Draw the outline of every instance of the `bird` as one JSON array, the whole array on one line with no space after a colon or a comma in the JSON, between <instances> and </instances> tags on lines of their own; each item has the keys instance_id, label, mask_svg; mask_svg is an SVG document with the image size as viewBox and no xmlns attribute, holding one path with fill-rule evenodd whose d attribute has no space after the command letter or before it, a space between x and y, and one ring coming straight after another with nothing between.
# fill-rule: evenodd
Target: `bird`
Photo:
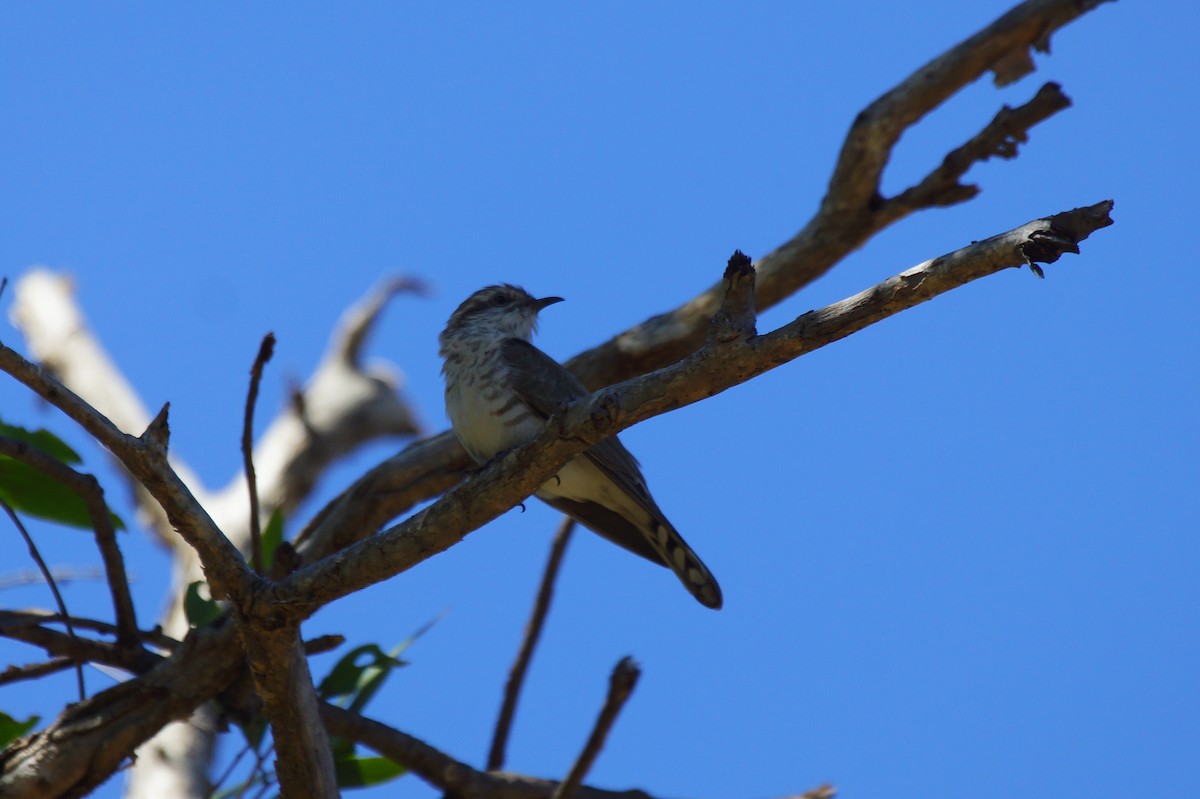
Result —
<instances>
[{"instance_id":1,"label":"bird","mask_svg":"<svg viewBox=\"0 0 1200 799\"><path fill-rule=\"evenodd\" d=\"M499 284L477 290L456 308L439 337L439 354L443 360L446 411L458 440L476 464L484 465L499 454L535 439L548 418L567 404L590 394L574 374L531 343L540 311L564 300L553 296L538 299L513 284ZM722 591L713 575L662 512L649 491L638 462L615 435L599 442L572 459L534 492L539 499L608 540L652 562L670 568L695 599L708 608L719 609L723 603Z\"/></svg>"}]
</instances>

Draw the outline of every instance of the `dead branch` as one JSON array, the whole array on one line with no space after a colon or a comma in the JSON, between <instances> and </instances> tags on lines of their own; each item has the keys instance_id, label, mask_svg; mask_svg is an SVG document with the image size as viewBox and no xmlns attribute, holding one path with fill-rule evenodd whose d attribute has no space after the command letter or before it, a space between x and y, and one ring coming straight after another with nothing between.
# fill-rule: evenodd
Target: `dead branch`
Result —
<instances>
[{"instance_id":1,"label":"dead branch","mask_svg":"<svg viewBox=\"0 0 1200 799\"><path fill-rule=\"evenodd\" d=\"M761 311L772 307L817 279L883 228L926 206L885 202L879 192L883 172L902 133L961 89L993 69L1003 85L1019 77L1009 67L1027 55L1030 48L1047 52L1052 34L1106 0L1029 0L1013 8L990 25L926 64L865 108L856 118L843 144L829 186L816 215L793 237L757 262L756 307ZM610 385L676 362L702 346L708 322L720 302L725 285L721 281L675 309L648 319L566 362L591 390Z\"/></svg>"},{"instance_id":2,"label":"dead branch","mask_svg":"<svg viewBox=\"0 0 1200 799\"><path fill-rule=\"evenodd\" d=\"M151 494L165 511L172 524L200 556L215 596L234 598L243 597L248 591L253 577L237 549L228 541L174 470L169 466L161 451L140 438L129 435L117 428L110 420L57 380L6 346L0 343L0 368L64 413L108 449Z\"/></svg>"},{"instance_id":3,"label":"dead branch","mask_svg":"<svg viewBox=\"0 0 1200 799\"><path fill-rule=\"evenodd\" d=\"M504 764L508 738L526 673L534 651L540 638L553 596L554 587L564 554L575 526L575 520L569 517L564 517L552 542L549 554L530 617L525 628L524 636L506 682L501 706L487 760L487 771L500 770Z\"/></svg>"},{"instance_id":4,"label":"dead branch","mask_svg":"<svg viewBox=\"0 0 1200 799\"><path fill-rule=\"evenodd\" d=\"M139 745L160 731L169 722L185 718L201 704L220 693L242 672L244 660L237 645L234 624L218 623L193 632L173 654L139 676L67 707L48 728L15 743L0 754L0 788L5 796L20 797L82 796L111 776ZM106 662L89 654L85 659Z\"/></svg>"},{"instance_id":5,"label":"dead branch","mask_svg":"<svg viewBox=\"0 0 1200 799\"><path fill-rule=\"evenodd\" d=\"M954 151L921 182L887 201L879 193L884 168L901 134L963 87L994 69L999 84L1006 84L1021 76L1012 69L1031 48L1046 52L1052 33L1106 0L1028 0L909 76L862 111L847 135L825 197L817 214L791 239L756 262L755 307L761 311L774 306L813 281L880 230L915 211L948 202L970 166L993 155L1013 157L1017 142L1026 140L1029 128L1070 104L1056 84L1045 85L1030 102L1016 110L1004 108L980 133ZM335 536L342 546L367 536L417 502L437 496L458 481L472 464L452 433L446 432L418 444L421 453L407 452L383 462L326 507L305 532L310 535L318 525L323 536ZM596 389L672 364L700 348L726 289L724 280L673 310L647 320L572 358L567 365L589 388ZM368 494L387 500L392 493L404 495L395 505L354 501ZM429 464L429 475L414 476L422 462Z\"/></svg>"},{"instance_id":6,"label":"dead branch","mask_svg":"<svg viewBox=\"0 0 1200 799\"><path fill-rule=\"evenodd\" d=\"M136 674L145 673L163 661L163 657L140 648L134 649L125 646L92 639L73 633L65 633L34 623L35 619L27 619L20 623L4 623L2 633L4 637L39 647L52 656L69 658L77 664L94 663L106 665ZM53 613L48 620L68 624L64 617ZM7 621L17 614L3 613ZM79 619L71 619L71 625L79 624Z\"/></svg>"},{"instance_id":7,"label":"dead branch","mask_svg":"<svg viewBox=\"0 0 1200 799\"><path fill-rule=\"evenodd\" d=\"M250 554L252 566L256 573L263 574L264 568L261 541L261 530L260 505L253 458L253 417L263 370L267 362L272 358L275 342L274 333L267 333L263 339L251 370L251 377L245 404L241 445L246 480L248 489Z\"/></svg>"},{"instance_id":8,"label":"dead branch","mask_svg":"<svg viewBox=\"0 0 1200 799\"><path fill-rule=\"evenodd\" d=\"M557 785L555 781L532 778L506 773L480 772L442 752L417 738L378 722L327 703L321 705L321 714L330 733L356 741L400 763L434 787L460 799L550 799ZM576 799L654 799L650 795L640 791L613 792L584 787L575 793Z\"/></svg>"},{"instance_id":9,"label":"dead branch","mask_svg":"<svg viewBox=\"0 0 1200 799\"><path fill-rule=\"evenodd\" d=\"M305 616L324 604L392 576L445 549L523 500L575 455L602 439L641 421L706 398L961 285L1003 269L1024 265L1034 249L1038 260L1053 262L1064 252L1078 252L1078 242L1110 223L1111 200L1094 205L1043 218L919 265L853 297L806 314L766 335L706 348L669 367L595 393L573 406L564 417L552 419L535 442L511 451L404 522L349 547L278 582L256 612Z\"/></svg>"},{"instance_id":10,"label":"dead branch","mask_svg":"<svg viewBox=\"0 0 1200 799\"><path fill-rule=\"evenodd\" d=\"M327 354L304 390L305 420L292 409L270 425L255 450L260 493L269 504L288 511L302 501L328 463L368 440L384 435L408 435L417 430L415 416L399 393L399 371L383 366L363 367L361 354L368 332L389 298L407 287L398 280L350 308L332 334ZM91 334L71 295L72 289L67 279L36 269L19 282L13 315L36 353L84 396L97 398L127 430L146 426L145 446L164 460L167 433L165 410L153 423L139 400ZM207 796L205 769L217 720L200 707L201 717L188 724L171 724L172 717L160 717L163 728L151 746L143 750L131 775L129 796ZM178 473L236 543L248 536L245 482L237 481L219 494L208 494L177 458L171 462ZM67 722L62 717L45 733L68 762L89 745L108 747L119 742L102 739L53 738ZM183 586L202 577L193 549L175 546L174 583L180 597ZM155 501L135 479L144 509L157 509L159 533L172 542L180 541ZM188 629L181 602L175 602L161 624L169 633L182 637ZM240 647L235 646L223 656L222 667L238 666ZM190 755L162 757L159 752L186 753ZM222 639L221 648L232 644Z\"/></svg>"},{"instance_id":11,"label":"dead branch","mask_svg":"<svg viewBox=\"0 0 1200 799\"><path fill-rule=\"evenodd\" d=\"M558 785L556 781L505 772L481 772L459 761L421 740L376 721L327 703L321 705L321 714L330 733L355 741L409 768L412 772L435 788L459 799L551 799ZM612 791L581 785L574 793L575 799L655 799L650 794L640 790ZM832 787L826 785L795 796L790 799L832 799L835 793Z\"/></svg>"},{"instance_id":12,"label":"dead branch","mask_svg":"<svg viewBox=\"0 0 1200 799\"><path fill-rule=\"evenodd\" d=\"M74 667L78 664L72 658L60 657L46 661L23 666L9 665L0 675L0 686L26 680L37 679Z\"/></svg>"},{"instance_id":13,"label":"dead branch","mask_svg":"<svg viewBox=\"0 0 1200 799\"><path fill-rule=\"evenodd\" d=\"M756 307L769 307L823 273L885 224L895 221L903 207L876 196L882 167L900 133L888 140L886 118L900 132L988 68L1007 81L1027 63L1029 46L1042 48L1053 31L1095 6L1096 0L1030 0L924 68L860 115L847 140L821 211L793 239L758 262ZM135 745L171 718L180 718L235 679L240 663L231 625L200 631L154 671L69 709L48 729L4 753L0 789L31 788L42 767L62 767L53 772L64 790L81 790L108 776ZM571 457L571 446L582 446L663 410L646 401L636 380L584 400L538 442L489 469L442 509L443 517L420 516L421 523L379 538L397 552L388 569L428 557L401 553L396 541L409 537L440 541L443 549L465 534L461 529L444 541L422 526L461 518L476 526L515 502L552 472L554 459ZM846 335L876 320L960 284L953 281L969 270L950 255L907 272L849 301L807 315L771 334L728 345L726 350L753 353L751 368L767 368ZM700 348L723 283L675 311L651 320L580 356L571 364L590 386L600 386L668 364ZM444 434L426 443L421 456L442 472L434 479L412 459L398 458L393 465L408 472L407 482L391 482L384 474L373 474L374 485L391 485L409 501L423 491L437 493L459 478L444 471L465 460L450 436ZM706 392L718 391L735 368L719 355L711 355L710 370L696 366L697 356L648 379L676 394L672 402L689 403L689 367L705 372ZM1047 224L1027 235L1018 249L1029 262L1044 245L1053 256L1074 246L1070 236ZM320 569L311 566L287 581L258 612L269 613L280 608L275 600L287 600L288 615L309 612L297 590ZM1076 242L1108 222L1106 207L1099 222L1085 219L1098 206L1052 217L1068 231L1077 227ZM320 566L326 577L348 576L361 587L374 581L352 557L341 556ZM846 174L870 177L870 157L863 158L867 173L857 172L852 147L877 148L878 172L871 181L844 180ZM95 735L81 720L98 717L129 735ZM321 525L324 542L356 537L339 524ZM339 505L324 516L340 522L357 516ZM475 513L450 506L483 498ZM166 685L171 703L161 701L155 692ZM527 486L509 478L523 469ZM581 439L568 445L561 442L566 432ZM71 769L86 762L86 773ZM299 424L307 436L312 424ZM159 437L147 435L147 448Z\"/></svg>"},{"instance_id":14,"label":"dead branch","mask_svg":"<svg viewBox=\"0 0 1200 799\"><path fill-rule=\"evenodd\" d=\"M675 392L688 381L673 384L673 379L695 368L696 357L674 367L601 393L601 397L618 396L620 404L604 406L614 415L600 430L585 431L595 395L574 408L564 424L574 440L567 445L554 429L530 446L513 453L394 531L356 545L283 581L273 592L276 598L261 609L270 613L287 607L286 615L301 614L333 598L328 587L335 585L346 592L374 581L369 563L394 558L388 566L405 568L438 550L424 549L429 541L444 549L465 534L450 527L451 519L477 525L520 500L554 471L554 458L564 460L590 443L587 435L606 435L640 418L621 409L637 407L638 386L660 383ZM1109 224L1109 202L1034 222L915 268L855 298L803 316L779 331L725 349L755 353L747 363L769 368L795 355L786 350L808 351L838 339L870 323L976 277L1025 262L1026 253L1051 261L1094 230ZM238 673L241 661L229 627L190 638L192 646L169 657L170 669L155 669L155 682L192 699L191 710L227 686ZM116 768L129 750L121 747L143 739L99 737L77 734L73 715L64 715L37 737L47 763L72 763L83 757ZM122 705L121 721L152 733L179 711L181 704L150 703ZM28 773L26 759L2 761L4 788L19 785ZM425 479L425 474L413 462L414 483ZM648 416L656 409L649 403L637 411ZM510 476L523 472L527 486ZM126 684L144 684L151 674ZM431 518L428 512L435 509L444 516ZM86 702L72 710L84 713ZM585 424L571 423L584 416ZM207 694L196 686L208 686Z\"/></svg>"},{"instance_id":15,"label":"dead branch","mask_svg":"<svg viewBox=\"0 0 1200 799\"><path fill-rule=\"evenodd\" d=\"M605 701L586 744L565 778L555 789L552 799L571 799L587 774L603 746L616 719L632 692L640 675L640 667L629 657L625 657L617 663L611 674L609 688Z\"/></svg>"},{"instance_id":16,"label":"dead branch","mask_svg":"<svg viewBox=\"0 0 1200 799\"><path fill-rule=\"evenodd\" d=\"M0 610L0 635L5 635L7 630L24 626L61 623L65 625L66 619L61 614L44 610L27 609L18 611L8 611ZM170 651L179 645L180 641L163 634L159 628L136 631L137 638L159 649ZM117 637L119 631L116 625L100 620L85 617L71 616L69 621L79 629L89 630Z\"/></svg>"}]
</instances>

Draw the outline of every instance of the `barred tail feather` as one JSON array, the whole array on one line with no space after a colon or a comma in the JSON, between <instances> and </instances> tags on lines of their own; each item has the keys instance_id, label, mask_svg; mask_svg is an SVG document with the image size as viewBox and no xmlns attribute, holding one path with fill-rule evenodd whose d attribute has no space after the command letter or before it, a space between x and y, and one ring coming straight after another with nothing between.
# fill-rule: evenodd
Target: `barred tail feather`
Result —
<instances>
[{"instance_id":1,"label":"barred tail feather","mask_svg":"<svg viewBox=\"0 0 1200 799\"><path fill-rule=\"evenodd\" d=\"M683 585L701 604L713 609L720 609L724 601L717 581L702 561L678 533L662 520L653 520L654 528L654 543L665 563L676 575Z\"/></svg>"}]
</instances>

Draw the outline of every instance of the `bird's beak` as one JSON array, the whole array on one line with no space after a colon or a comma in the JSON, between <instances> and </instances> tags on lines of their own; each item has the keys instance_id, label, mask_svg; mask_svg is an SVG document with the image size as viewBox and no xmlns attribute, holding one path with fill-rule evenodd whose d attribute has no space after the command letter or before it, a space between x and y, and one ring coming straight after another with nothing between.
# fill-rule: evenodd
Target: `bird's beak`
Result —
<instances>
[{"instance_id":1,"label":"bird's beak","mask_svg":"<svg viewBox=\"0 0 1200 799\"><path fill-rule=\"evenodd\" d=\"M534 300L532 304L536 311L539 312L550 305L564 301L562 297L547 297Z\"/></svg>"}]
</instances>

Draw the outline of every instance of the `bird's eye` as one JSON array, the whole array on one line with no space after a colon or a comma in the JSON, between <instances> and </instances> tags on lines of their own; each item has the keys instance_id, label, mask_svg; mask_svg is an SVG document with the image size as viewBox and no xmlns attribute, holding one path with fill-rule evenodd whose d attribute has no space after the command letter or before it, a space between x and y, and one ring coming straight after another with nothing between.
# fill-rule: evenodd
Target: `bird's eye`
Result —
<instances>
[{"instance_id":1,"label":"bird's eye","mask_svg":"<svg viewBox=\"0 0 1200 799\"><path fill-rule=\"evenodd\" d=\"M496 307L503 307L509 303L509 299L506 295L498 294L493 296L491 300L492 305Z\"/></svg>"}]
</instances>

